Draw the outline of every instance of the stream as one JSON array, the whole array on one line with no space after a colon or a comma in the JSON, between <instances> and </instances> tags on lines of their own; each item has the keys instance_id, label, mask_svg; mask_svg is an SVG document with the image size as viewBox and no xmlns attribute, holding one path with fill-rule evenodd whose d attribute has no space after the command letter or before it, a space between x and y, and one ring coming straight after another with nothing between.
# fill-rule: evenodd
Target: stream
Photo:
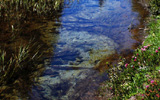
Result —
<instances>
[{"instance_id":1,"label":"stream","mask_svg":"<svg viewBox=\"0 0 160 100\"><path fill-rule=\"evenodd\" d=\"M148 15L148 12L139 4L137 0L74 0L72 1L64 0L64 4L60 10L56 12L55 16L47 19L43 19L33 18L30 22L28 26L26 24L26 33L35 34L33 33L40 32L42 35L38 37L49 47L52 47L48 51L54 52L44 57L45 65L45 69L42 73L37 79L29 91L27 97L23 96L24 98L28 98L30 100L87 100L86 98L93 97L95 92L99 87L101 83L108 79L107 74L105 70L109 68L106 65L106 58L113 61L122 56L128 56L132 55L133 51L140 45L144 39L146 35L144 31L145 26L145 22ZM88 100L94 100L93 98ZM27 36L25 39L28 40Z\"/></svg>"},{"instance_id":2,"label":"stream","mask_svg":"<svg viewBox=\"0 0 160 100\"><path fill-rule=\"evenodd\" d=\"M135 0L79 0L75 0L69 5L66 4L63 9L60 13L61 17L60 16L59 21L55 22L61 26L55 29L60 33L56 35L57 41L53 45L54 49L54 53L49 64L46 64L46 68L42 76L39 77L38 82L34 85L30 94L32 100L81 100L85 96L93 96L88 94L98 89L100 83L107 79L107 73L101 73L97 70L94 69L102 60L111 55L115 54L119 55L127 53L127 55L132 52L140 45L145 35L142 29L145 27L144 22L147 15L147 11ZM52 23L50 28L53 28ZM49 30L48 28L43 30ZM48 22L48 24L52 22Z\"/></svg>"}]
</instances>

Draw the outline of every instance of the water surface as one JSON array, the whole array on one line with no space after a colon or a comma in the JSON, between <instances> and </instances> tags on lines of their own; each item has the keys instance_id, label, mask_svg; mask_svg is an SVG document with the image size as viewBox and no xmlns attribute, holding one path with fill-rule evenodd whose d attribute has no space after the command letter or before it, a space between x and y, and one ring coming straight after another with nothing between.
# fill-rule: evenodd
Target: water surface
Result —
<instances>
[{"instance_id":1,"label":"water surface","mask_svg":"<svg viewBox=\"0 0 160 100\"><path fill-rule=\"evenodd\" d=\"M53 25L51 21L47 21L47 26L41 28L41 31L52 33L52 29L54 29L59 33L55 35L50 35L47 37L56 37L56 42L52 43L52 45L54 48L54 53L51 57L51 60L49 64L46 64L46 68L43 74L39 79L37 83L33 86L32 91L28 94L32 95L30 99L36 100L34 99L49 100L80 100L82 96L87 96L88 92L96 90L100 82L102 82L107 78L107 74L100 74L99 71L94 69L95 66L99 66L102 61L109 56L112 55L119 57L120 54L125 53L128 55L127 51L131 52L142 42L144 35L142 31L140 30L144 28L144 20L147 13L136 1L128 0L76 0L69 4L68 6L66 1L63 10L58 14L62 16ZM56 28L55 25L60 26Z\"/></svg>"}]
</instances>

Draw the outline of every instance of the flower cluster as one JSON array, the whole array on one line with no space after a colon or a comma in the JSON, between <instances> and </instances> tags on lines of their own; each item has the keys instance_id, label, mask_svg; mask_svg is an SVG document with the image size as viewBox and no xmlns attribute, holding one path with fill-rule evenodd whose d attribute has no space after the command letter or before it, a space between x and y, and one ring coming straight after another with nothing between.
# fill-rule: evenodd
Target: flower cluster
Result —
<instances>
[{"instance_id":1,"label":"flower cluster","mask_svg":"<svg viewBox=\"0 0 160 100\"><path fill-rule=\"evenodd\" d=\"M160 85L159 81L155 80L151 80L149 79L148 81L148 85L146 85L145 94L145 98L149 99L150 100L156 100L160 99Z\"/></svg>"},{"instance_id":2,"label":"flower cluster","mask_svg":"<svg viewBox=\"0 0 160 100\"><path fill-rule=\"evenodd\" d=\"M152 45L146 45L148 46L143 46L143 48L141 48L142 53L144 51L146 51L146 49L150 46Z\"/></svg>"},{"instance_id":3,"label":"flower cluster","mask_svg":"<svg viewBox=\"0 0 160 100\"><path fill-rule=\"evenodd\" d=\"M144 67L149 66L146 64L149 64L149 62L154 61L158 61L159 57L158 58L159 53L157 52L160 52L160 47L157 48L154 52L150 52L149 47L152 45L145 45L147 46L143 46L140 50L139 48L139 52L138 50L133 57L132 55L132 62L131 63L127 63L124 65L126 69L127 68L129 67L127 66L131 66L132 68L137 67L141 68ZM159 62L152 62L156 64ZM151 64L150 66L152 66Z\"/></svg>"},{"instance_id":4,"label":"flower cluster","mask_svg":"<svg viewBox=\"0 0 160 100\"><path fill-rule=\"evenodd\" d=\"M146 100L160 100L160 85L158 79L155 78L155 75L160 73L160 69L156 70L155 70L157 65L160 65L160 56L159 58L160 47L153 45L146 45L141 48L137 49L132 57L130 62L129 63L122 59L118 66L119 66L124 70L122 71L117 68L116 76L115 73L115 69L112 74L110 71L109 75L110 77L110 81L109 85L106 86L111 87L113 88L107 88L116 94L118 98L122 98L117 95L119 95L123 94L127 99L131 98L132 95L136 96L137 100L141 100L139 99ZM152 72L156 71L157 72L153 74L153 73L151 74L151 70ZM113 70L115 67L111 69ZM121 73L118 72L121 71ZM134 87L136 86L137 88ZM138 95L140 94L141 96ZM148 81L147 83L147 79Z\"/></svg>"}]
</instances>

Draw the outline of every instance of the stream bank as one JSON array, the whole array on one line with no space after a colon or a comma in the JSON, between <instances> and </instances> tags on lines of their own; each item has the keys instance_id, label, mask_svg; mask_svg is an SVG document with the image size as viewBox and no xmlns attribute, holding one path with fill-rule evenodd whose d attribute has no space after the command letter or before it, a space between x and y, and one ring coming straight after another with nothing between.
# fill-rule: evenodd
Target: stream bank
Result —
<instances>
[{"instance_id":1,"label":"stream bank","mask_svg":"<svg viewBox=\"0 0 160 100\"><path fill-rule=\"evenodd\" d=\"M147 30L148 34L145 38L143 42L134 52L132 57L129 62L128 62L121 60L116 68L114 68L110 69L110 76L109 74L110 80L105 82L100 86L102 86L100 90L100 100L105 100L109 98L116 100L122 99L133 100L159 100L160 96L159 90L160 84L160 65L159 60L160 62L159 56L159 52L160 48L159 41L160 32L159 23L160 22L159 17L160 19L159 14L155 14L156 9L153 13L151 9L154 9L153 5L157 6L160 4L155 4L159 2L154 2L154 4L151 4L150 12L151 16L150 15L149 20L147 26Z\"/></svg>"}]
</instances>

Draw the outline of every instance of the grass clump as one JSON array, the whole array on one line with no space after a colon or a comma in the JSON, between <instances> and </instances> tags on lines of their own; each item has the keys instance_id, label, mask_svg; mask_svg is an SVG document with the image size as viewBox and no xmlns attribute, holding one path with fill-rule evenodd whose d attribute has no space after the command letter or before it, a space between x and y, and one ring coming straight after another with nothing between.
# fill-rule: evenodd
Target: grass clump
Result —
<instances>
[{"instance_id":1,"label":"grass clump","mask_svg":"<svg viewBox=\"0 0 160 100\"><path fill-rule=\"evenodd\" d=\"M62 5L63 4L63 0L1 0L0 3L0 17L3 18L7 19L12 18L16 16L18 18L25 18L29 15L27 14L31 14L35 13L42 16L43 15L52 15L56 12L55 11L59 9L60 5Z\"/></svg>"},{"instance_id":2,"label":"grass clump","mask_svg":"<svg viewBox=\"0 0 160 100\"><path fill-rule=\"evenodd\" d=\"M12 83L17 79L19 78L17 77L22 77L30 72L32 72L37 68L35 64L36 64L35 62L39 59L41 55L40 55L38 50L40 49L38 48L34 50L36 51L30 51L31 49L31 45L26 45L28 46L20 46L17 52L11 53L13 54L8 55L9 53L9 52L4 50L0 50L0 63L1 61L0 66L0 85L5 85L11 83Z\"/></svg>"},{"instance_id":3,"label":"grass clump","mask_svg":"<svg viewBox=\"0 0 160 100\"><path fill-rule=\"evenodd\" d=\"M24 45L24 44L17 47L15 51L11 50L6 50L2 48L0 50L0 99L18 99L18 95L20 99L24 98L21 96L28 97L23 95L27 95L31 88L36 77L40 75L41 73L40 69L41 70L43 70L43 65L42 60L43 62L42 55L44 54L40 53L41 46L36 43L31 42L26 45ZM38 70L38 74L37 72Z\"/></svg>"}]
</instances>

